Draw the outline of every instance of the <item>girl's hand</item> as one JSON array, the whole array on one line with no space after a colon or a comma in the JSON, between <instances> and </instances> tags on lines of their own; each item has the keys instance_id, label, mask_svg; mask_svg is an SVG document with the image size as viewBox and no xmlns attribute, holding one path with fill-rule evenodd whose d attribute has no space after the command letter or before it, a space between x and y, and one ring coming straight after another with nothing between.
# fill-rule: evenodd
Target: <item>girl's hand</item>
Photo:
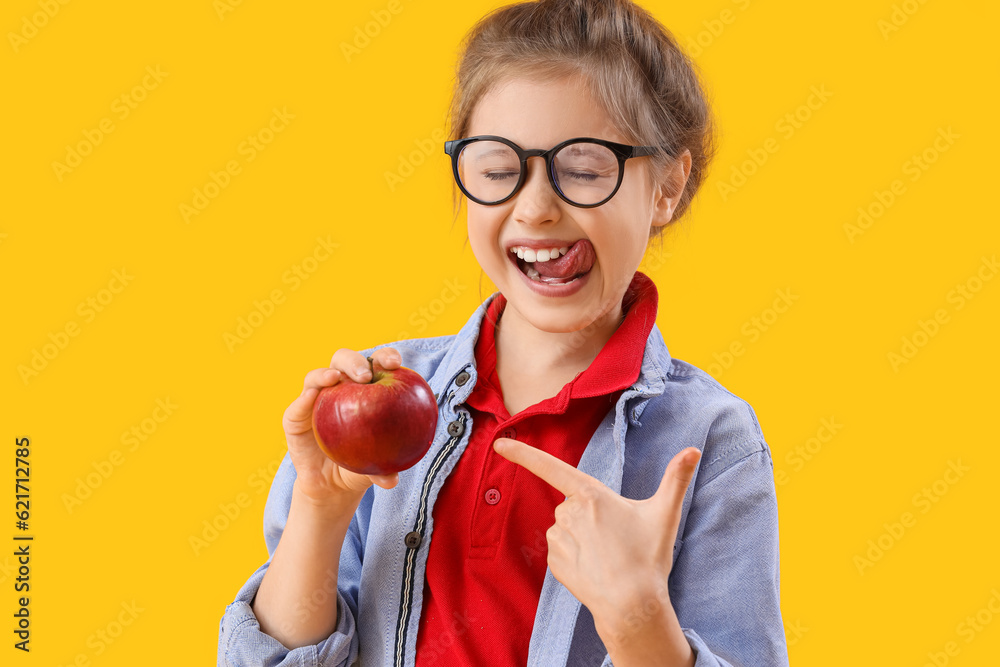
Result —
<instances>
[{"instance_id":1,"label":"girl's hand","mask_svg":"<svg viewBox=\"0 0 1000 667\"><path fill-rule=\"evenodd\" d=\"M530 471L567 496L555 510L555 522L546 533L548 548L547 562L555 578L591 611L599 632L603 627L611 635L619 634L622 620L648 609L653 598L661 608L670 605L664 597L673 561L673 548L679 525L683 500L702 452L693 447L685 448L670 461L657 491L650 499L640 501L624 498L599 481L546 452L516 440L500 438L493 444L496 452Z\"/></svg>"},{"instance_id":2,"label":"girl's hand","mask_svg":"<svg viewBox=\"0 0 1000 667\"><path fill-rule=\"evenodd\" d=\"M333 355L330 367L312 370L306 375L302 394L290 404L283 415L283 425L289 452L297 473L296 488L307 499L319 506L329 505L344 499L358 500L373 483L384 488L393 488L398 482L398 474L384 476L358 474L339 467L319 448L312 426L313 405L321 389L342 382L368 383L372 378L371 368L368 360L358 352L342 347ZM371 362L388 370L400 367L401 357L395 349L387 347L374 351Z\"/></svg>"}]
</instances>

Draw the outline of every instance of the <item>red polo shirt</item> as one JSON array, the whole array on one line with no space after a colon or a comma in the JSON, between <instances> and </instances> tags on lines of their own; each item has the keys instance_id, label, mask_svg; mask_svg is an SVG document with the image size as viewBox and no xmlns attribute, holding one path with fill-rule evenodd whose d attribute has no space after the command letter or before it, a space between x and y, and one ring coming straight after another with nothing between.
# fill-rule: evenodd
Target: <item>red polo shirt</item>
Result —
<instances>
[{"instance_id":1,"label":"red polo shirt","mask_svg":"<svg viewBox=\"0 0 1000 667\"><path fill-rule=\"evenodd\" d=\"M505 408L496 368L494 325L502 315L507 299L499 293L487 310L474 348L478 381L466 402L473 424L469 444L443 486L433 509L434 527L429 549L417 647L416 667L446 666L525 666L537 606L547 566L546 530L554 523L554 510L566 497L527 470L501 457L491 446L498 437L511 437L539 448L575 466L597 428L623 392L638 378L647 337L655 321L658 298L656 287L648 277L637 270L623 298L624 320L587 369L577 375L556 395L510 416Z\"/></svg>"}]
</instances>

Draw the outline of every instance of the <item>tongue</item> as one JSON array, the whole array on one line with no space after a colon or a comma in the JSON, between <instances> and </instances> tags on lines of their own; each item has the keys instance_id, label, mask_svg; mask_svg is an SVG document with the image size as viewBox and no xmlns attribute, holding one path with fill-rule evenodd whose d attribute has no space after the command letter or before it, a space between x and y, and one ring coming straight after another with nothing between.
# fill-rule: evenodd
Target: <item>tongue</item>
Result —
<instances>
[{"instance_id":1,"label":"tongue","mask_svg":"<svg viewBox=\"0 0 1000 667\"><path fill-rule=\"evenodd\" d=\"M541 276L556 278L570 278L578 274L585 273L591 269L595 260L595 255L593 247L590 241L586 239L581 239L570 247L567 253L557 259L544 262L534 262L533 266Z\"/></svg>"}]
</instances>

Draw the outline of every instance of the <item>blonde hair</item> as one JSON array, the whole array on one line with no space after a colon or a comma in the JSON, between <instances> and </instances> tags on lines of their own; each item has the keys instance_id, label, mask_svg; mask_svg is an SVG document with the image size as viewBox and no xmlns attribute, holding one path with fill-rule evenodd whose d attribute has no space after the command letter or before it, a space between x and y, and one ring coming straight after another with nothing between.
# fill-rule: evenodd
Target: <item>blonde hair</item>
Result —
<instances>
[{"instance_id":1,"label":"blonde hair","mask_svg":"<svg viewBox=\"0 0 1000 667\"><path fill-rule=\"evenodd\" d=\"M638 145L667 146L674 157L690 150L691 168L686 185L672 218L672 222L683 216L702 183L716 148L714 120L693 62L680 49L671 33L646 10L628 0L537 0L503 6L482 17L462 42L448 121L450 138L457 139L466 136L475 104L497 84L513 75L549 80L571 75L583 75L595 99L602 105L626 141ZM660 152L650 157L650 185L659 182L672 162L670 155ZM456 183L454 187L456 217L460 207L461 195ZM657 234L667 226L655 227Z\"/></svg>"}]
</instances>

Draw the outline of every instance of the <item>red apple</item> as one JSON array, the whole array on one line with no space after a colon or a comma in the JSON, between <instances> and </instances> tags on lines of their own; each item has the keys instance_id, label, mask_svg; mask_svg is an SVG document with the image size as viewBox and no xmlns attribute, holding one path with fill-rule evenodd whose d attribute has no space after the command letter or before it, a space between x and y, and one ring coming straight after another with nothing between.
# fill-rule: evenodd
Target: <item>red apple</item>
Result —
<instances>
[{"instance_id":1,"label":"red apple","mask_svg":"<svg viewBox=\"0 0 1000 667\"><path fill-rule=\"evenodd\" d=\"M345 379L320 391L313 407L312 425L317 442L326 455L344 469L361 474L389 475L412 467L426 454L434 438L438 417L437 403L431 388L417 372L405 367L391 370L372 364L372 380L366 384Z\"/></svg>"}]
</instances>

